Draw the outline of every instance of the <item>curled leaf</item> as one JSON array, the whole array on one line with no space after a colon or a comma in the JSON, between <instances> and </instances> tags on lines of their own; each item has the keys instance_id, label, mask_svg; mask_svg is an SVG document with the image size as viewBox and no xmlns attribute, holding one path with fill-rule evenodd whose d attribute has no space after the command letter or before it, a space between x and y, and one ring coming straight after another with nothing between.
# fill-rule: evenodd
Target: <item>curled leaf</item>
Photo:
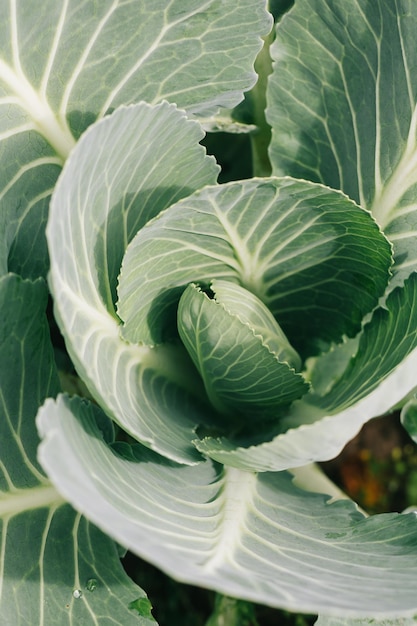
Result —
<instances>
[{"instance_id":1,"label":"curled leaf","mask_svg":"<svg viewBox=\"0 0 417 626\"><path fill-rule=\"evenodd\" d=\"M221 295L218 301L217 282L213 284L214 297L211 299L195 285L189 285L181 297L178 310L178 327L181 338L203 379L208 396L213 406L222 414L231 415L234 422L238 423L242 416L252 419L259 417L277 418L279 411L304 394L308 389L308 385L300 374L296 373L288 363L281 360L245 320L245 315L238 317L236 313L231 312ZM246 290L232 286L233 296L238 294L242 300L242 311L255 304L259 310L258 315L264 314L264 305L257 303L256 297L251 294L246 302ZM270 341L276 344L283 340L279 334ZM267 320L270 324L269 332L271 336L272 323L268 315ZM220 283L225 293L227 283ZM288 351L289 344L286 340L284 350Z\"/></svg>"}]
</instances>

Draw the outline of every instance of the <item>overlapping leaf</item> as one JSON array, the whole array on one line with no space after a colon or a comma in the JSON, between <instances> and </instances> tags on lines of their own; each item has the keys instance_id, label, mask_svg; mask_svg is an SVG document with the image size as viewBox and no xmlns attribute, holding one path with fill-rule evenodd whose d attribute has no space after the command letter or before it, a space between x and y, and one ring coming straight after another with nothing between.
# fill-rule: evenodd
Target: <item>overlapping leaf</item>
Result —
<instances>
[{"instance_id":1,"label":"overlapping leaf","mask_svg":"<svg viewBox=\"0 0 417 626\"><path fill-rule=\"evenodd\" d=\"M34 12L31 0L3 2L0 9L0 140L2 152L2 166L0 176L0 202L7 215L8 238L10 243L10 269L27 276L37 276L46 272L47 260L44 232L50 195L62 165L81 133L93 122L120 105L145 100L155 103L169 98L192 113L209 116L221 106L232 107L242 99L244 90L249 89L255 81L253 62L261 44L260 37L268 32L271 23L263 0L227 0L219 5L218 0L207 0L197 4L189 0L174 0L168 3L152 2L145 0L101 0L66 0L62 2L47 0Z\"/></svg>"},{"instance_id":2,"label":"overlapping leaf","mask_svg":"<svg viewBox=\"0 0 417 626\"><path fill-rule=\"evenodd\" d=\"M417 357L416 353L417 345L417 274L413 273L405 282L404 288L397 288L388 297L385 306L377 309L374 313L370 322L366 324L358 342L356 354L351 360L343 374L328 393L315 399L314 403L329 412L339 411L346 407L355 403L378 387L386 377L410 355L408 367L410 371L409 377L402 375L403 381L402 387L404 395L408 395L417 383L412 384L412 365ZM387 404L383 412L388 411L392 402L392 395L387 395L386 400ZM411 378L411 385L405 394L405 380Z\"/></svg>"},{"instance_id":3,"label":"overlapping leaf","mask_svg":"<svg viewBox=\"0 0 417 626\"><path fill-rule=\"evenodd\" d=\"M229 420L236 427L241 428L246 420L253 425L258 423L257 418L276 419L279 410L290 405L292 401L301 397L309 388L301 374L296 373L289 363L279 359L277 354L272 351L261 335L256 333L252 326L246 322L245 317L232 314L217 290L218 280L212 286L215 298L211 299L192 283L187 287L181 298L178 309L178 326L181 339L201 375L210 402L222 416L219 421L227 424ZM260 309L260 305L254 297L249 298L244 289L240 288L240 297ZM224 292L228 283L222 282Z\"/></svg>"},{"instance_id":4,"label":"overlapping leaf","mask_svg":"<svg viewBox=\"0 0 417 626\"><path fill-rule=\"evenodd\" d=\"M388 514L365 518L350 501L328 504L326 496L305 492L295 487L286 473L256 474L218 466L209 461L190 467L175 464L138 445L132 447L125 444L106 445L96 424L92 407L80 401L62 396L56 402L49 400L38 415L38 427L44 440L40 448L40 461L62 494L100 526L137 553L151 560L175 578L216 589L223 593L293 610L362 616L411 616L417 608L415 592L417 537L417 520L415 515Z\"/></svg>"},{"instance_id":5,"label":"overlapping leaf","mask_svg":"<svg viewBox=\"0 0 417 626\"><path fill-rule=\"evenodd\" d=\"M203 134L198 123L189 120L171 104L163 103L154 107L143 103L119 110L95 125L80 139L65 167L54 194L47 234L51 259L50 283L55 301L55 309L72 358L82 378L96 398L126 431L176 459L191 462L200 458L191 443L199 409L185 393L178 394L178 382L195 390L194 369L183 348L168 346L153 350L136 344L128 344L119 337L119 322L113 308L118 274L125 249L129 241L146 221L174 202L216 179L219 168L198 143Z\"/></svg>"},{"instance_id":6,"label":"overlapping leaf","mask_svg":"<svg viewBox=\"0 0 417 626\"><path fill-rule=\"evenodd\" d=\"M221 462L245 469L270 470L280 470L303 465L311 461L328 460L340 453L347 441L354 437L367 420L387 412L406 398L416 388L417 348L416 319L417 289L417 275L413 274L406 281L403 288L398 288L391 293L384 307L377 309L355 346L358 352L351 360L344 358L342 372L337 380L330 379L333 386L323 396L308 394L293 404L286 417L280 419L281 434L270 441L258 446L242 447L238 440L206 438L196 444L200 451Z\"/></svg>"},{"instance_id":7,"label":"overlapping leaf","mask_svg":"<svg viewBox=\"0 0 417 626\"><path fill-rule=\"evenodd\" d=\"M417 619L409 618L387 619L380 619L368 618L361 619L337 617L333 616L332 617L320 616L318 620L315 622L315 626L415 626Z\"/></svg>"},{"instance_id":8,"label":"overlapping leaf","mask_svg":"<svg viewBox=\"0 0 417 626\"><path fill-rule=\"evenodd\" d=\"M191 196L192 191L214 181L218 168L197 143L202 134L197 124L189 121L174 107L165 103L154 107L144 104L122 109L91 128L79 142L65 168L53 198L48 236L52 264L50 282L55 300L56 311L74 363L96 399L121 426L140 441L178 461L193 462L200 458L192 443L196 426L207 421L206 413L211 411L196 372L182 346L172 343L153 345L177 337L176 307L181 292L190 281L205 282L217 277L241 282L264 300L280 321L291 342L304 352L318 349L320 342L338 340L343 333L355 334L364 314L374 306L385 288L390 264L390 248L368 213L340 194L319 185L290 179L258 179L220 186L208 186ZM126 248L119 284L118 314L125 324L120 326L113 307L117 275Z\"/></svg>"},{"instance_id":9,"label":"overlapping leaf","mask_svg":"<svg viewBox=\"0 0 417 626\"><path fill-rule=\"evenodd\" d=\"M157 343L175 336L177 303L182 290L189 282L206 283L215 278L239 282L266 304L278 321L294 348L304 355L316 352L327 342L340 340L343 334L354 335L360 328L363 316L375 306L387 283L390 263L390 247L367 212L361 209L343 195L320 185L288 178L257 178L204 189L174 206L139 232L129 246L124 258L119 284L118 312L124 323L122 334L127 340Z\"/></svg>"},{"instance_id":10,"label":"overlapping leaf","mask_svg":"<svg viewBox=\"0 0 417 626\"><path fill-rule=\"evenodd\" d=\"M0 471L0 618L1 624L17 626L49 625L76 626L85 623L106 626L117 623L150 625L155 622L150 616L141 618L127 606L140 597L149 605L144 592L129 580L122 569L116 544L68 505L46 477L36 458L38 439L35 424L37 409L46 397L58 393L58 384L45 314L47 291L42 281L32 282L10 274L0 278L0 307L2 322L0 330L0 380L0 434L1 448Z\"/></svg>"},{"instance_id":11,"label":"overlapping leaf","mask_svg":"<svg viewBox=\"0 0 417 626\"><path fill-rule=\"evenodd\" d=\"M298 0L293 8L278 24L276 41L271 50L274 61L274 71L269 85L267 117L274 130L270 153L274 174L287 174L322 182L345 192L363 206L370 209L388 237L394 243L396 282L400 282L417 267L417 205L416 200L417 178L417 99L417 86L415 33L417 25L417 5L411 0L396 2L351 0L341 3L336 0Z\"/></svg>"}]
</instances>

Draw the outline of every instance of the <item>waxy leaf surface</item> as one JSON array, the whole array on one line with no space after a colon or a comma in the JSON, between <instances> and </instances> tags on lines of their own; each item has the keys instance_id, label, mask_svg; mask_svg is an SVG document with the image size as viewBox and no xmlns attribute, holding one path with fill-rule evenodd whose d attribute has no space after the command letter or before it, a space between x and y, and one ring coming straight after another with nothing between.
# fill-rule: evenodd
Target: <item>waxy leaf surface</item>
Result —
<instances>
[{"instance_id":1,"label":"waxy leaf surface","mask_svg":"<svg viewBox=\"0 0 417 626\"><path fill-rule=\"evenodd\" d=\"M246 417L250 423L256 422L256 418L276 418L279 409L290 405L292 401L302 396L308 390L308 386L301 375L296 373L288 363L280 361L264 342L260 335L256 335L253 329L236 315L232 315L222 302L215 299L209 299L206 294L191 284L186 289L181 298L178 309L178 325L181 338L186 348L202 377L211 404L221 413L232 414L232 420L242 427L241 418ZM246 290L242 290L244 298Z\"/></svg>"},{"instance_id":2,"label":"waxy leaf surface","mask_svg":"<svg viewBox=\"0 0 417 626\"><path fill-rule=\"evenodd\" d=\"M268 101L267 118L273 129L270 150L273 173L278 175L287 174L325 183L336 189L341 189L363 206L370 209L394 247L395 256L394 283L399 283L417 268L417 74L417 49L415 44L417 24L417 4L412 0L396 2L357 0L297 0L293 9L284 16L277 29L277 38L271 49L274 67L267 94Z\"/></svg>"},{"instance_id":3,"label":"waxy leaf surface","mask_svg":"<svg viewBox=\"0 0 417 626\"><path fill-rule=\"evenodd\" d=\"M81 377L102 407L129 433L177 460L192 462L201 458L191 443L195 424L193 415L200 411L184 393L178 393L178 379L192 387L193 367L184 349L170 346L153 349L133 343L129 344L120 337L120 323L113 306L116 296L117 277L126 247L136 233L148 220L174 202L206 184L215 182L219 168L198 142L204 135L198 123L190 120L173 105L165 103L153 106L142 103L121 109L89 129L79 141L63 171L53 197L47 233L51 263L50 284L55 301L55 309L62 331L68 342L68 349Z\"/></svg>"},{"instance_id":4,"label":"waxy leaf surface","mask_svg":"<svg viewBox=\"0 0 417 626\"><path fill-rule=\"evenodd\" d=\"M141 0L65 0L61 2L46 0L34 10L31 0L1 2L0 16L0 141L2 160L0 175L0 202L7 215L7 234L10 250L10 269L26 276L45 275L48 263L44 234L50 196L62 166L80 135L90 124L120 106L144 100L154 104L168 98L197 116L214 115L219 107L234 107L243 97L243 91L249 89L257 79L252 65L261 45L261 36L266 35L272 24L263 0L206 0L196 3L191 0L173 0L168 2Z\"/></svg>"},{"instance_id":5,"label":"waxy leaf surface","mask_svg":"<svg viewBox=\"0 0 417 626\"><path fill-rule=\"evenodd\" d=\"M317 352L327 342L340 340L343 334L352 336L360 329L363 316L375 306L388 281L391 258L390 247L369 214L342 194L317 184L286 178L256 178L208 187L185 199L140 230L127 249L123 262L118 291L118 314L124 322L122 333L127 340L148 343L158 343L175 336L177 303L182 290L190 281L205 284L216 278L239 283L266 304L276 318L294 348L305 355Z\"/></svg>"},{"instance_id":6,"label":"waxy leaf surface","mask_svg":"<svg viewBox=\"0 0 417 626\"><path fill-rule=\"evenodd\" d=\"M66 502L45 475L36 458L39 440L35 425L35 416L45 397L58 394L59 386L45 314L47 291L42 279L32 282L11 273L0 278L0 308L2 323L0 329L0 381L0 432L1 450L0 473L0 620L2 624L17 626L77 626L84 624L107 626L118 624L151 626L155 620L133 614L127 605L140 596L148 603L144 592L129 579L122 568L116 544Z\"/></svg>"},{"instance_id":7,"label":"waxy leaf surface","mask_svg":"<svg viewBox=\"0 0 417 626\"><path fill-rule=\"evenodd\" d=\"M417 609L415 582L417 571L417 519L415 514L387 514L365 518L351 501L339 501L329 505L327 496L307 492L295 487L287 472L256 474L219 466L208 460L193 467L177 465L140 446L117 443L109 446L102 438L91 405L62 396L56 401L48 400L38 415L38 427L43 440L38 457L59 490L78 510L83 511L117 540L180 580L213 588L222 593L297 611L333 613L354 616L411 616Z\"/></svg>"},{"instance_id":8,"label":"waxy leaf surface","mask_svg":"<svg viewBox=\"0 0 417 626\"><path fill-rule=\"evenodd\" d=\"M417 301L417 275L413 274L406 281L403 288L397 288L389 296L384 306L377 309L359 337L357 356L344 360L343 372L327 393L322 396L307 393L300 401L295 401L286 416L280 418L282 433L262 445L239 444L239 440L208 437L195 443L201 452L220 462L244 469L252 469L260 471L279 470L305 465L311 461L324 461L335 457L341 452L346 443L354 437L368 420L388 412L407 397L416 386L417 350L416 319Z\"/></svg>"}]
</instances>

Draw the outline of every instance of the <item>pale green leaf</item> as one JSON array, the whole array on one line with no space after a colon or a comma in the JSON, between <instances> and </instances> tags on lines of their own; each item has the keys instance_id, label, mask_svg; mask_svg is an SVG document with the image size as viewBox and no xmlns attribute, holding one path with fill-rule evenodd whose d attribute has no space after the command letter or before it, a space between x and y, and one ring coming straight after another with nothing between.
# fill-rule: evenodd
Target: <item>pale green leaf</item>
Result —
<instances>
[{"instance_id":1,"label":"pale green leaf","mask_svg":"<svg viewBox=\"0 0 417 626\"><path fill-rule=\"evenodd\" d=\"M127 244L145 222L174 202L206 184L215 182L218 170L213 158L207 156L199 141L204 136L198 123L187 119L185 114L167 103L154 106L143 103L118 110L89 129L79 141L64 169L53 196L47 233L51 261L50 284L55 302L55 310L71 356L81 377L100 404L127 432L178 460L192 461L200 458L191 443L195 424L201 422L194 417L201 412L178 386L178 382L195 390L196 386L193 381L194 370L183 348L169 345L155 350L124 341L119 335L119 321L113 307L120 264Z\"/></svg>"},{"instance_id":2,"label":"pale green leaf","mask_svg":"<svg viewBox=\"0 0 417 626\"><path fill-rule=\"evenodd\" d=\"M326 386L324 380L319 380L326 393L322 396L309 393L300 400L293 403L286 416L279 419L280 434L256 447L238 438L206 438L196 443L197 448L203 453L220 462L244 469L263 471L270 470L280 470L303 465L312 461L325 461L337 456L349 440L353 438L368 420L388 412L410 395L417 385L415 373L417 369L417 274L412 274L405 282L404 287L395 289L388 297L385 306L377 309L357 341L352 343L358 354L349 360L349 353L343 355L342 364L343 374L338 370L336 381L329 374L327 362L323 372L329 376L330 390ZM346 348L342 345L341 352Z\"/></svg>"},{"instance_id":3,"label":"pale green leaf","mask_svg":"<svg viewBox=\"0 0 417 626\"><path fill-rule=\"evenodd\" d=\"M314 626L415 626L417 623L417 619L409 618L379 619L369 618L360 619L339 617L333 616L329 617L325 616L319 616L319 619L316 621Z\"/></svg>"},{"instance_id":4,"label":"pale green leaf","mask_svg":"<svg viewBox=\"0 0 417 626\"><path fill-rule=\"evenodd\" d=\"M205 116L215 113L219 107L234 107L243 97L243 92L251 87L257 78L252 65L261 45L261 38L271 28L271 20L265 9L265 0L205 0L196 4L191 0L173 0L169 3L149 0L68 0L61 2L46 0L34 11L32 0L2 2L0 9L0 140L2 155L0 182L0 200L8 216L8 238L10 250L10 269L32 277L46 272L47 260L44 232L50 195L62 165L80 135L91 123L120 106L144 100L154 104L168 98L192 113Z\"/></svg>"},{"instance_id":5,"label":"pale green leaf","mask_svg":"<svg viewBox=\"0 0 417 626\"><path fill-rule=\"evenodd\" d=\"M245 305L242 305L241 315L233 314L222 296L217 289L218 281L211 285L214 292L214 299L209 299L207 295L192 284L187 287L180 300L178 308L178 328L181 339L203 379L206 391L211 404L223 416L219 418L219 425L223 428L226 424L240 430L246 426L245 421L252 428L258 424L259 418L275 419L280 410L289 406L292 401L302 396L309 388L301 375L296 373L289 364L280 360L254 328L244 321ZM249 298L243 288L238 288L239 296L262 310L253 296ZM223 294L227 284L223 282Z\"/></svg>"},{"instance_id":6,"label":"pale green leaf","mask_svg":"<svg viewBox=\"0 0 417 626\"><path fill-rule=\"evenodd\" d=\"M361 332L356 337L349 339L345 338L343 342L337 344L333 344L328 351L321 354L306 361L306 370L304 374L311 384L314 392L321 396L323 396L329 392L335 384L343 375L350 361L357 353Z\"/></svg>"},{"instance_id":7,"label":"pale green leaf","mask_svg":"<svg viewBox=\"0 0 417 626\"><path fill-rule=\"evenodd\" d=\"M266 304L276 318L293 347L304 356L321 350L323 343L340 340L343 334L353 335L359 330L363 316L375 306L387 283L390 263L390 248L369 214L341 194L320 185L288 178L258 178L204 189L174 206L138 232L125 253L119 284L118 312L124 323L122 333L128 341L157 343L176 336L176 307L180 294L189 282L206 283L216 278L239 283Z\"/></svg>"},{"instance_id":8,"label":"pale green leaf","mask_svg":"<svg viewBox=\"0 0 417 626\"><path fill-rule=\"evenodd\" d=\"M254 334L260 336L263 342L277 357L281 361L286 362L296 370L301 369L302 362L298 354L293 348L274 317L266 305L253 294L239 285L234 283L218 280L213 280L210 288L214 293L216 301L220 302L229 313L236 316L253 330Z\"/></svg>"},{"instance_id":9,"label":"pale green leaf","mask_svg":"<svg viewBox=\"0 0 417 626\"><path fill-rule=\"evenodd\" d=\"M82 624L109 626L118 624L151 626L153 619L139 619L127 606L138 597L146 599L144 592L131 581L122 569L116 544L67 504L46 477L36 458L38 439L35 424L37 409L47 396L55 395L59 389L45 313L47 290L43 281L31 282L10 274L0 278L0 308L2 323L0 327L0 381L0 439L2 443L0 469L0 618L1 624L17 626L78 626Z\"/></svg>"},{"instance_id":10,"label":"pale green leaf","mask_svg":"<svg viewBox=\"0 0 417 626\"><path fill-rule=\"evenodd\" d=\"M346 407L355 403L373 391L410 355L409 368L413 368L417 353L417 274L413 273L406 281L403 288L398 288L390 293L384 305L375 310L370 321L365 325L357 343L355 356L351 359L342 375L328 393L309 400L314 404L330 413L342 410ZM390 394L386 398L386 405L385 412L395 405ZM408 395L417 384L416 380L413 385L403 395Z\"/></svg>"},{"instance_id":11,"label":"pale green leaf","mask_svg":"<svg viewBox=\"0 0 417 626\"><path fill-rule=\"evenodd\" d=\"M363 315L374 306L386 287L390 262L390 248L369 214L342 195L320 185L287 178L270 178L230 183L226 185L207 187L172 206L141 229L127 248L119 281L118 314L124 323L120 332L127 341L154 344L177 338L177 308L181 294L191 281L207 287L216 279L240 284L266 304L275 316L292 346L304 355L313 353L328 342L338 340L345 333L353 335L360 329ZM245 443L235 437L233 441L207 440L194 443L200 451L219 460L239 467L243 458L251 458L246 468L261 469L265 467L264 451L244 450ZM209 372L201 370L200 346L195 345L190 353L202 373L206 388L214 406L223 413L225 398L218 395L233 363L218 356L225 350L221 343L226 328L218 320L211 325L218 334L218 353L215 360L225 369ZM307 463L315 457L301 445L294 462L291 446L284 455L286 467ZM284 429L279 422L281 415L277 409L272 431L257 436L269 439ZM239 411L247 414L251 411L239 400ZM214 376L217 382L215 391L208 379ZM279 454L273 462L283 469ZM289 399L295 399L295 388L289 390ZM332 449L338 449L340 442L338 435ZM319 453L328 456L327 447L322 447ZM205 357L211 353L206 343ZM210 368L216 362L209 359ZM241 448L236 456L234 448Z\"/></svg>"},{"instance_id":12,"label":"pale green leaf","mask_svg":"<svg viewBox=\"0 0 417 626\"><path fill-rule=\"evenodd\" d=\"M417 268L417 132L417 86L415 33L417 28L417 4L411 0L396 2L357 0L297 0L293 9L284 16L277 29L277 38L271 50L275 68L269 84L267 118L273 129L270 155L274 174L287 174L321 182L342 190L372 212L387 236L394 243L396 282L400 282Z\"/></svg>"},{"instance_id":13,"label":"pale green leaf","mask_svg":"<svg viewBox=\"0 0 417 626\"><path fill-rule=\"evenodd\" d=\"M176 579L215 589L224 594L297 611L330 613L349 616L372 616L376 618L413 615L417 608L415 585L417 573L417 519L415 514L387 514L365 518L350 501L340 501L330 504L327 496L306 492L294 486L286 472L257 474L222 467L207 461L192 467L176 465L140 445L115 444L108 446L102 438L91 407L78 399L61 396L56 403L50 399L39 412L37 423L43 440L39 452L39 459L61 493L118 541L152 562Z\"/></svg>"}]
</instances>

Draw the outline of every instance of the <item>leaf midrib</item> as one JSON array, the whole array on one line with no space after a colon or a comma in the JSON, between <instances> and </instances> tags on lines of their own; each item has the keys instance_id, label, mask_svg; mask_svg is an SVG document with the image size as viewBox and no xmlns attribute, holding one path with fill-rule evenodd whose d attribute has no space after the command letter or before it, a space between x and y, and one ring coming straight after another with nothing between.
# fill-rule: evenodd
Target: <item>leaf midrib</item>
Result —
<instances>
[{"instance_id":1,"label":"leaf midrib","mask_svg":"<svg viewBox=\"0 0 417 626\"><path fill-rule=\"evenodd\" d=\"M0 81L4 82L17 98L20 105L33 121L33 128L43 135L43 136L53 148L62 161L62 164L66 160L70 152L75 145L76 141L70 131L65 119L59 120L51 108L45 97L42 97L33 87L22 72L17 72L0 58Z\"/></svg>"},{"instance_id":2,"label":"leaf midrib","mask_svg":"<svg viewBox=\"0 0 417 626\"><path fill-rule=\"evenodd\" d=\"M61 506L67 502L50 483L45 481L45 484L30 488L21 488L17 489L12 492L4 493L0 496L0 518L6 518L28 511L40 508Z\"/></svg>"},{"instance_id":3,"label":"leaf midrib","mask_svg":"<svg viewBox=\"0 0 417 626\"><path fill-rule=\"evenodd\" d=\"M378 193L377 189L370 209L379 226L384 230L396 216L396 210L402 197L409 188L417 183L417 144L415 135L417 124L417 107L415 107L410 125L410 130L406 146L401 157L396 167L391 176L382 187Z\"/></svg>"},{"instance_id":4,"label":"leaf midrib","mask_svg":"<svg viewBox=\"0 0 417 626\"><path fill-rule=\"evenodd\" d=\"M218 536L213 553L203 566L205 571L211 573L222 566L227 562L232 562L235 549L239 546L246 517L248 512L253 505L253 498L256 493L257 485L257 473L249 472L230 467L225 467L222 492L219 497L222 504L221 509L221 522Z\"/></svg>"}]
</instances>

